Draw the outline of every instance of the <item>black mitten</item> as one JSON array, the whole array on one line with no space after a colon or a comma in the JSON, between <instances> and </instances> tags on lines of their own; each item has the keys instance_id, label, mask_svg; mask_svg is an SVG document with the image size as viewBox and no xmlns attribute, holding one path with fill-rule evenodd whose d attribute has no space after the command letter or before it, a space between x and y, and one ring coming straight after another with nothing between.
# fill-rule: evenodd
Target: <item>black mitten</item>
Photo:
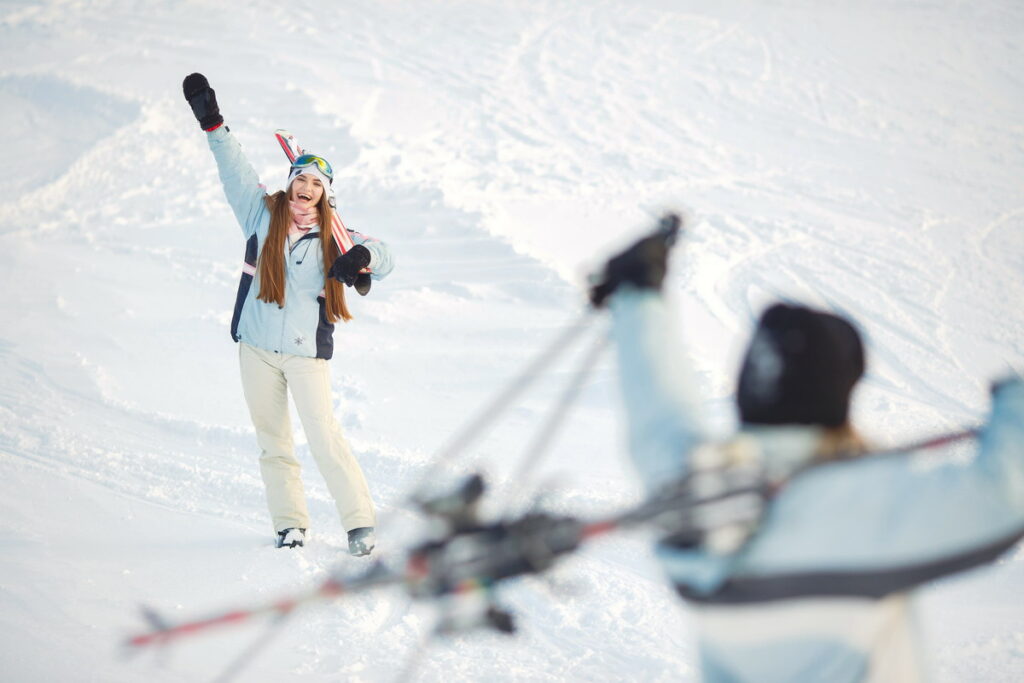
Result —
<instances>
[{"instance_id":1,"label":"black mitten","mask_svg":"<svg viewBox=\"0 0 1024 683\"><path fill-rule=\"evenodd\" d=\"M362 296L366 296L370 291L372 283L371 275L368 273L360 273L356 278L354 282L354 288L357 293Z\"/></svg>"},{"instance_id":2,"label":"black mitten","mask_svg":"<svg viewBox=\"0 0 1024 683\"><path fill-rule=\"evenodd\" d=\"M211 131L223 124L223 118L220 113L214 90L210 87L206 77L198 73L192 73L183 80L183 91L185 98L190 105L197 120L205 131Z\"/></svg>"},{"instance_id":3,"label":"black mitten","mask_svg":"<svg viewBox=\"0 0 1024 683\"><path fill-rule=\"evenodd\" d=\"M660 220L658 228L654 233L640 240L624 251L609 260L589 294L590 301L596 307L602 307L609 296L623 284L628 283L638 288L660 290L666 273L668 253L677 236L681 220L677 214L668 214Z\"/></svg>"},{"instance_id":4,"label":"black mitten","mask_svg":"<svg viewBox=\"0 0 1024 683\"><path fill-rule=\"evenodd\" d=\"M336 259L327 275L349 286L353 286L356 282L361 270L369 265L371 258L369 250L364 245L355 245L347 252Z\"/></svg>"}]
</instances>

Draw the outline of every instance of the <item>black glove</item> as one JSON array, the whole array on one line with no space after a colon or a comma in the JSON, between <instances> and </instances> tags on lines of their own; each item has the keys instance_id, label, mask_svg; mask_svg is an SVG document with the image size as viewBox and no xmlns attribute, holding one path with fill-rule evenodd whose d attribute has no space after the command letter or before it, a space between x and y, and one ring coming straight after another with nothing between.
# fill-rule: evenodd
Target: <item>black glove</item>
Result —
<instances>
[{"instance_id":1,"label":"black glove","mask_svg":"<svg viewBox=\"0 0 1024 683\"><path fill-rule=\"evenodd\" d=\"M220 114L214 90L210 87L206 77L198 73L192 73L183 80L183 92L203 130L210 131L223 124L223 118Z\"/></svg>"},{"instance_id":2,"label":"black glove","mask_svg":"<svg viewBox=\"0 0 1024 683\"><path fill-rule=\"evenodd\" d=\"M347 252L336 259L327 275L349 286L353 286L356 282L361 270L369 265L371 258L369 250L364 245L355 245Z\"/></svg>"},{"instance_id":3,"label":"black glove","mask_svg":"<svg viewBox=\"0 0 1024 683\"><path fill-rule=\"evenodd\" d=\"M660 220L658 228L654 233L640 240L624 251L610 259L589 292L590 301L596 307L602 307L610 295L623 284L628 283L643 289L660 289L666 273L668 253L677 236L681 221L677 214L668 214Z\"/></svg>"},{"instance_id":4,"label":"black glove","mask_svg":"<svg viewBox=\"0 0 1024 683\"><path fill-rule=\"evenodd\" d=\"M354 288L357 293L362 296L366 296L369 292L372 284L371 275L368 273L360 273L356 278L354 284Z\"/></svg>"},{"instance_id":5,"label":"black glove","mask_svg":"<svg viewBox=\"0 0 1024 683\"><path fill-rule=\"evenodd\" d=\"M1024 373L1016 374L1012 372L992 382L990 388L991 395L995 396L1012 385L1024 382Z\"/></svg>"}]
</instances>

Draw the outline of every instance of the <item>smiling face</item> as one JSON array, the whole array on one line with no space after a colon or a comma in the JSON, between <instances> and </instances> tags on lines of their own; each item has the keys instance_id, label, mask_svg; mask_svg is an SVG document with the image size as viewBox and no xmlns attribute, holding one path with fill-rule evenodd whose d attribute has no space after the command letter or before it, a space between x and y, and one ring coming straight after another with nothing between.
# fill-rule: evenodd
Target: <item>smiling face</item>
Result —
<instances>
[{"instance_id":1,"label":"smiling face","mask_svg":"<svg viewBox=\"0 0 1024 683\"><path fill-rule=\"evenodd\" d=\"M321 180L317 176L310 174L301 174L292 181L289 199L306 207L312 208L316 206L320 200L324 192L324 188Z\"/></svg>"}]
</instances>

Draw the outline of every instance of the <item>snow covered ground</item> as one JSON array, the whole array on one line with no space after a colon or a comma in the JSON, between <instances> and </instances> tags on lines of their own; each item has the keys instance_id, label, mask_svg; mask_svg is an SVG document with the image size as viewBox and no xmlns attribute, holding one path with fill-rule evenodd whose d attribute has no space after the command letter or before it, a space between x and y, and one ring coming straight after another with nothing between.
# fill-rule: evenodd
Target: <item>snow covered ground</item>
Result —
<instances>
[{"instance_id":1,"label":"snow covered ground","mask_svg":"<svg viewBox=\"0 0 1024 683\"><path fill-rule=\"evenodd\" d=\"M282 126L334 163L345 221L390 243L400 265L354 308L357 320L339 330L333 367L336 408L389 525L382 529L381 551L396 553L418 528L402 497L446 438L582 311L582 276L614 248L642 233L664 207L687 205L696 219L670 279L714 424L726 429L737 357L756 314L773 297L795 298L852 314L869 337L871 365L855 405L855 420L881 445L977 423L985 413L989 380L1024 364L1024 6L1013 0L872 0L477 2L216 3L197 0L1 0L0 5L0 124L5 133L0 199L0 678L9 681L186 681L211 679L262 630L257 624L192 639L156 656L125 658L120 642L141 627L140 603L183 619L312 587L336 566L356 572L367 563L347 556L327 493L303 444L315 542L299 553L274 550L228 326L243 248L203 138L179 90L183 76L201 70L216 89L223 113L269 187L282 186L287 170L271 132ZM687 612L662 581L642 538L615 536L562 563L550 578L520 581L502 594L522 625L516 638L476 634L434 644L419 663L418 680L690 680L697 668ZM612 364L604 357L549 458L524 482L512 483L517 460L574 366L570 355L448 474L483 467L498 499L520 505L538 491L556 511L594 514L623 507L638 495L626 463ZM393 680L430 624L431 609L388 590L300 612L246 672L242 680ZM994 568L946 581L921 599L937 680L1024 681L1024 552L1018 547Z\"/></svg>"}]
</instances>

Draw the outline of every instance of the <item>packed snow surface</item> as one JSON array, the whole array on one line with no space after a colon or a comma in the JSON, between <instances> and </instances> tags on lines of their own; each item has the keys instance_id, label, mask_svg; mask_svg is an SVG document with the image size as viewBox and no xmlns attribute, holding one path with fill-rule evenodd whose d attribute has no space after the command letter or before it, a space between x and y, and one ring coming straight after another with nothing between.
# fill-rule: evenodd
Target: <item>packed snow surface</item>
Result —
<instances>
[{"instance_id":1,"label":"packed snow surface","mask_svg":"<svg viewBox=\"0 0 1024 683\"><path fill-rule=\"evenodd\" d=\"M1013 0L863 0L421 2L360 0L345 3L5 0L0 3L0 123L5 134L0 197L0 674L6 681L188 681L212 679L263 632L265 621L195 637L160 652L125 658L124 637L144 629L140 604L177 621L270 601L313 587L333 570L358 573L368 561L350 557L325 487L298 432L313 522L311 541L300 551L275 550L228 325L244 247L203 136L180 92L182 77L199 70L211 80L226 119L268 187L282 187L288 169L271 133L281 126L333 163L344 221L392 246L399 266L364 299L350 298L357 320L338 329L332 370L335 407L382 511L379 554L395 558L423 529L405 497L442 443L584 311L584 276L616 248L643 233L666 207L687 207L692 215L668 283L715 429L733 426L730 404L738 356L759 310L775 298L793 299L852 315L868 338L871 367L855 399L855 422L881 446L975 424L985 418L989 381L1024 365L1024 6ZM619 535L595 542L542 578L516 581L499 594L520 622L518 635L470 634L430 643L413 672L417 680L693 680L698 672L689 614L662 579L643 535ZM549 454L524 476L517 463L589 343L581 340L473 449L441 471L438 486L479 468L492 485L488 514L532 504L587 517L625 508L640 495L626 459L613 364L604 355ZM434 611L393 589L317 605L298 612L262 646L241 680L395 680L431 627ZM1024 681L1024 553L1017 547L993 567L946 581L921 595L928 651L939 681Z\"/></svg>"}]
</instances>

